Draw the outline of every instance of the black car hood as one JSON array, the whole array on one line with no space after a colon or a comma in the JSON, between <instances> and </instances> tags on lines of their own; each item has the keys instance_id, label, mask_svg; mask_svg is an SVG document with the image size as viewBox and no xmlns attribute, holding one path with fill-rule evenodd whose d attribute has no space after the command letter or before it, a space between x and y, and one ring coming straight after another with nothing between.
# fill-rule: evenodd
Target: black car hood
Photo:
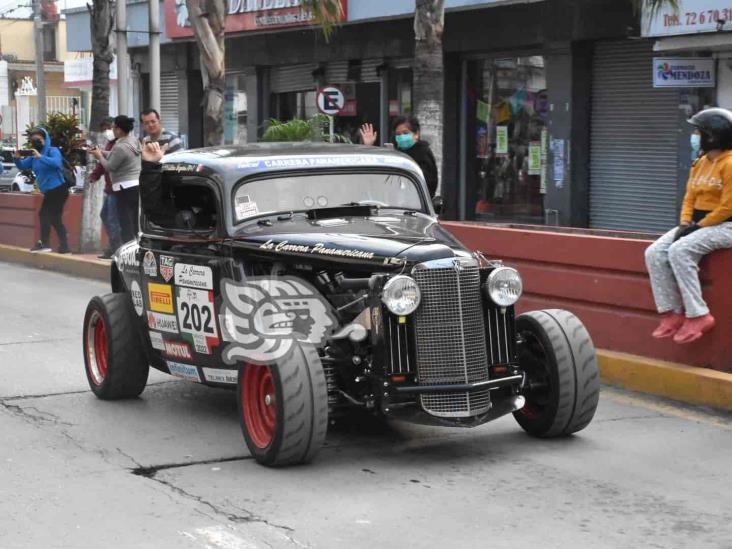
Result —
<instances>
[{"instance_id":1,"label":"black car hood","mask_svg":"<svg viewBox=\"0 0 732 549\"><path fill-rule=\"evenodd\" d=\"M396 212L376 215L369 217L341 217L332 219L310 220L301 215L295 215L292 219L278 220L270 217L271 225L259 223L244 227L235 236L237 242L250 248L255 247L263 251L291 255L360 260L382 260L390 258L404 259L408 261L420 261L465 255L466 249L433 218L422 214L407 214Z\"/></svg>"}]
</instances>

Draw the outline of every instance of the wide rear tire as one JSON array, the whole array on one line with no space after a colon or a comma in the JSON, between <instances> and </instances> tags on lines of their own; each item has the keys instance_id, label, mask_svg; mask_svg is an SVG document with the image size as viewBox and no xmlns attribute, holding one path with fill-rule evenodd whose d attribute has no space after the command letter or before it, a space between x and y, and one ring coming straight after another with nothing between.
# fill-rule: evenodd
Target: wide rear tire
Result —
<instances>
[{"instance_id":1,"label":"wide rear tire","mask_svg":"<svg viewBox=\"0 0 732 549\"><path fill-rule=\"evenodd\" d=\"M250 453L258 463L269 466L285 466L310 462L324 442L328 423L328 399L326 381L321 361L316 351L311 346L297 346L289 357L272 366L247 364L239 371L238 390L238 402L242 432Z\"/></svg>"},{"instance_id":2,"label":"wide rear tire","mask_svg":"<svg viewBox=\"0 0 732 549\"><path fill-rule=\"evenodd\" d=\"M534 436L546 438L568 435L584 429L592 420L599 402L600 382L595 349L592 339L582 323L576 316L566 310L553 309L524 313L516 318L516 330L523 340L519 353L520 365L527 375L527 383L523 393L527 404L520 410L513 415L524 430Z\"/></svg>"},{"instance_id":3,"label":"wide rear tire","mask_svg":"<svg viewBox=\"0 0 732 549\"><path fill-rule=\"evenodd\" d=\"M149 372L149 368L142 342L135 324L136 320L129 295L125 293L114 293L92 298L89 303L85 314L83 336L83 348L86 374L91 390L98 398L106 400L136 398L145 388Z\"/></svg>"}]
</instances>

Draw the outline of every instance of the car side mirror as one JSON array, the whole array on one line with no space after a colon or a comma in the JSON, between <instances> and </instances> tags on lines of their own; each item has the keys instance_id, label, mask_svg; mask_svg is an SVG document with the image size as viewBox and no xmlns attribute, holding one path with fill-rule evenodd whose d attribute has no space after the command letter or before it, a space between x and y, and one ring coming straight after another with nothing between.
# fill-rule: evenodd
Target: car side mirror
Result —
<instances>
[{"instance_id":1,"label":"car side mirror","mask_svg":"<svg viewBox=\"0 0 732 549\"><path fill-rule=\"evenodd\" d=\"M444 201L443 197L438 195L433 197L432 200L433 207L436 213L436 214L440 215L443 213L444 209Z\"/></svg>"}]
</instances>

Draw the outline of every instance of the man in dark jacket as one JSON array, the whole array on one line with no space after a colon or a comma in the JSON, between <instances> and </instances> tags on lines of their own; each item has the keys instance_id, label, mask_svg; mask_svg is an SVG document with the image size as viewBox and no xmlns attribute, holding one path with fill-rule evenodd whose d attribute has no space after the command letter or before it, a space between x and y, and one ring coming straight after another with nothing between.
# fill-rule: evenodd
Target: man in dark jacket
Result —
<instances>
[{"instance_id":1,"label":"man in dark jacket","mask_svg":"<svg viewBox=\"0 0 732 549\"><path fill-rule=\"evenodd\" d=\"M67 237L67 232L62 222L62 215L64 206L69 194L63 175L63 162L60 150L52 146L50 137L44 128L36 128L31 131L29 136L32 149L32 155L23 158L19 150L15 152L15 165L20 170L26 170L31 169L35 175L38 186L44 197L39 214L40 219L41 239L29 250L35 253L52 251L50 247L50 232L52 225L57 233L59 240L59 246L58 253L69 253Z\"/></svg>"},{"instance_id":2,"label":"man in dark jacket","mask_svg":"<svg viewBox=\"0 0 732 549\"><path fill-rule=\"evenodd\" d=\"M394 144L397 149L411 157L420 167L425 178L430 195L430 197L434 197L438 186L438 172L435 158L430 148L429 143L420 139L420 123L415 117L399 116L393 121ZM375 145L379 133L374 131L372 124L366 123L361 126L362 142L367 145Z\"/></svg>"}]
</instances>

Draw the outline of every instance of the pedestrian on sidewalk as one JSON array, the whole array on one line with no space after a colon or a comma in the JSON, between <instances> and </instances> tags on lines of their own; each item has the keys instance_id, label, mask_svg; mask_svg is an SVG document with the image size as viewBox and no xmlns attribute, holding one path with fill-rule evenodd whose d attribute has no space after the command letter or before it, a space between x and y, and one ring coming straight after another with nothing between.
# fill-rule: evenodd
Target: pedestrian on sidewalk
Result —
<instances>
[{"instance_id":1,"label":"pedestrian on sidewalk","mask_svg":"<svg viewBox=\"0 0 732 549\"><path fill-rule=\"evenodd\" d=\"M645 257L657 310L663 317L652 335L657 339L673 337L675 343L686 344L697 340L714 327L715 320L703 298L698 273L698 262L707 254L719 249L732 248L732 112L718 108L710 108L697 113L688 122L693 125L700 138L691 137L692 148L698 139L703 154L692 166L682 207L679 226L663 235L646 250Z\"/></svg>"},{"instance_id":2,"label":"pedestrian on sidewalk","mask_svg":"<svg viewBox=\"0 0 732 549\"><path fill-rule=\"evenodd\" d=\"M138 231L139 221L139 195L138 190L141 165L141 149L139 141L132 133L134 126L134 119L124 115L120 115L114 118L112 131L116 140L110 151L103 151L97 147L92 149L91 153L100 163L111 178L113 194L117 206L122 242L127 242L134 239Z\"/></svg>"},{"instance_id":3,"label":"pedestrian on sidewalk","mask_svg":"<svg viewBox=\"0 0 732 549\"><path fill-rule=\"evenodd\" d=\"M67 232L62 221L63 210L70 191L65 183L63 172L63 160L60 150L52 145L50 137L46 130L42 128L34 128L29 135L32 151L30 156L23 158L19 150L15 152L15 165L20 170L31 170L35 175L39 189L44 196L39 213L41 234L41 239L29 250L34 253L51 252L50 241L50 231L52 226L58 235L59 243L58 253L66 254L70 252L68 245Z\"/></svg>"},{"instance_id":4,"label":"pedestrian on sidewalk","mask_svg":"<svg viewBox=\"0 0 732 549\"><path fill-rule=\"evenodd\" d=\"M112 187L112 182L110 177L101 163L97 163L95 168L90 175L89 180L93 184L103 177L105 182L103 206L100 215L108 237L109 245L98 257L101 259L111 259L114 251L122 245L119 216L116 197ZM113 118L105 118L100 125L100 131L106 142L104 150L110 152L116 141L113 130Z\"/></svg>"},{"instance_id":5,"label":"pedestrian on sidewalk","mask_svg":"<svg viewBox=\"0 0 732 549\"><path fill-rule=\"evenodd\" d=\"M421 140L420 129L420 124L417 118L412 116L398 116L393 123L394 146L402 152L408 155L418 164L422 171L431 197L434 197L438 186L438 172L435 158L427 141ZM360 129L363 145L376 145L378 134L370 123L364 123Z\"/></svg>"},{"instance_id":6,"label":"pedestrian on sidewalk","mask_svg":"<svg viewBox=\"0 0 732 549\"><path fill-rule=\"evenodd\" d=\"M142 140L142 144L153 142L157 142L161 148L167 146L164 150L166 154L182 150L184 149L183 144L179 136L163 128L161 124L159 113L154 109L147 109L141 112L140 120L144 131L146 135Z\"/></svg>"}]
</instances>

